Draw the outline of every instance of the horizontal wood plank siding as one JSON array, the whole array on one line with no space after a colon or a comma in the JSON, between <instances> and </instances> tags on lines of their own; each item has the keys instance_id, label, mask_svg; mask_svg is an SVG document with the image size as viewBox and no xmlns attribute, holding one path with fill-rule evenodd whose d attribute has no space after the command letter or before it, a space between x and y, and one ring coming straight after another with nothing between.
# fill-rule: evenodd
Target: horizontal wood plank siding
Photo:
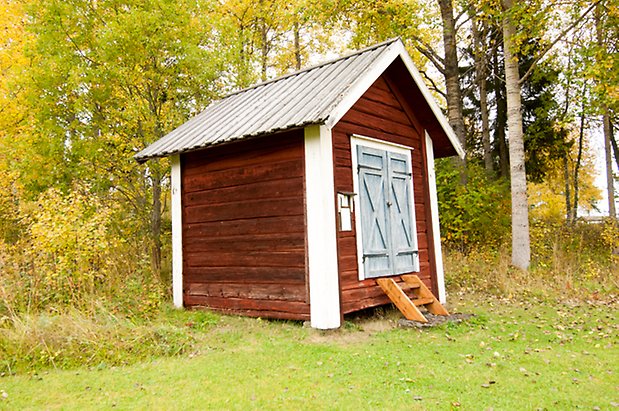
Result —
<instances>
[{"instance_id":1,"label":"horizontal wood plank siding","mask_svg":"<svg viewBox=\"0 0 619 411\"><path fill-rule=\"evenodd\" d=\"M182 172L184 300L186 306L204 306L220 311L275 318L309 319L309 311L306 278L306 248L304 190L304 142L302 129L285 133L184 154Z\"/></svg>"},{"instance_id":2,"label":"horizontal wood plank siding","mask_svg":"<svg viewBox=\"0 0 619 411\"><path fill-rule=\"evenodd\" d=\"M185 295L185 302L186 306L201 306L225 313L238 314L249 316L281 319L302 320L308 320L310 316L308 307L306 303L280 300L263 300L247 298L216 297L212 296L195 295Z\"/></svg>"},{"instance_id":3,"label":"horizontal wood plank siding","mask_svg":"<svg viewBox=\"0 0 619 411\"><path fill-rule=\"evenodd\" d=\"M391 89L384 74L370 88L334 128L333 135L335 178L336 191L353 192L353 175L350 136L355 134L378 139L402 145L412 147L412 164L417 235L418 239L420 270L419 276L426 285L432 286L432 276L428 250L429 243L428 226L425 220L427 204L427 179L422 154L422 139L426 137L415 118L412 122L401 103ZM373 279L359 281L358 272L355 223L352 231L346 232L338 231L338 257L340 277L342 312L347 313L371 307L389 303L389 299Z\"/></svg>"}]
</instances>

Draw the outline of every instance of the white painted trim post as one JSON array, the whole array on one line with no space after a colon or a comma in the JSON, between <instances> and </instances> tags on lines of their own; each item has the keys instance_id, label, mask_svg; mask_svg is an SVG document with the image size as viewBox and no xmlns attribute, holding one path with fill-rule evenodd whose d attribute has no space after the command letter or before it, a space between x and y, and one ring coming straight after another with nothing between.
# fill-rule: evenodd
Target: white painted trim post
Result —
<instances>
[{"instance_id":1,"label":"white painted trim post","mask_svg":"<svg viewBox=\"0 0 619 411\"><path fill-rule=\"evenodd\" d=\"M339 281L337 253L334 173L331 131L325 125L312 125L305 128L305 177L306 199L307 237L311 326L315 328L324 329L338 328L341 324Z\"/></svg>"},{"instance_id":2,"label":"white painted trim post","mask_svg":"<svg viewBox=\"0 0 619 411\"><path fill-rule=\"evenodd\" d=\"M434 162L433 144L429 135L426 130L425 135L426 142L427 174L428 178L431 215L431 223L433 235L435 263L436 271L436 277L439 295L438 296L439 300L443 305L446 301L446 296L444 276L444 270L441 245L441 240L438 207L438 203Z\"/></svg>"},{"instance_id":3,"label":"white painted trim post","mask_svg":"<svg viewBox=\"0 0 619 411\"><path fill-rule=\"evenodd\" d=\"M183 308L183 258L182 235L182 224L181 169L180 154L175 154L170 157L171 167L171 205L172 227L172 269L173 291L173 302L175 307Z\"/></svg>"}]
</instances>

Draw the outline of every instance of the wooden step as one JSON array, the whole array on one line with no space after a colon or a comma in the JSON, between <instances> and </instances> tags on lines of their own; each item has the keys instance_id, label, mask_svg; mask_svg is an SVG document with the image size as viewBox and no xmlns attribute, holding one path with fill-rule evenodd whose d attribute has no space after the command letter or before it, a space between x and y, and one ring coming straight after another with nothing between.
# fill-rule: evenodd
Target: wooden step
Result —
<instances>
[{"instance_id":1,"label":"wooden step","mask_svg":"<svg viewBox=\"0 0 619 411\"><path fill-rule=\"evenodd\" d=\"M428 322L424 315L419 311L418 306L424 306L431 313L437 315L449 315L449 313L432 293L416 275L402 275L401 278L404 282L403 284L397 284L393 278L379 278L375 280L389 298L408 320L412 320L425 323ZM415 297L411 300L403 290L414 290Z\"/></svg>"},{"instance_id":2,"label":"wooden step","mask_svg":"<svg viewBox=\"0 0 619 411\"><path fill-rule=\"evenodd\" d=\"M399 288L401 288L406 291L409 290L415 290L419 288L419 285L411 284L405 282L397 284L401 287Z\"/></svg>"},{"instance_id":3,"label":"wooden step","mask_svg":"<svg viewBox=\"0 0 619 411\"><path fill-rule=\"evenodd\" d=\"M434 299L432 298L418 298L410 300L417 306L424 306L428 304L430 304L434 302Z\"/></svg>"},{"instance_id":4,"label":"wooden step","mask_svg":"<svg viewBox=\"0 0 619 411\"><path fill-rule=\"evenodd\" d=\"M412 320L426 323L427 319L423 315L416 306L392 278L378 278L376 281L390 299L408 320Z\"/></svg>"},{"instance_id":5,"label":"wooden step","mask_svg":"<svg viewBox=\"0 0 619 411\"><path fill-rule=\"evenodd\" d=\"M450 314L439 301L420 279L417 275L402 275L401 277L403 281L410 285L418 287L418 289L416 292L419 299L431 299L431 301L425 304L423 304L429 312L433 314L438 315L448 316Z\"/></svg>"},{"instance_id":6,"label":"wooden step","mask_svg":"<svg viewBox=\"0 0 619 411\"><path fill-rule=\"evenodd\" d=\"M423 283L419 278L417 275L403 275L399 277L407 284L412 288L419 288Z\"/></svg>"}]
</instances>

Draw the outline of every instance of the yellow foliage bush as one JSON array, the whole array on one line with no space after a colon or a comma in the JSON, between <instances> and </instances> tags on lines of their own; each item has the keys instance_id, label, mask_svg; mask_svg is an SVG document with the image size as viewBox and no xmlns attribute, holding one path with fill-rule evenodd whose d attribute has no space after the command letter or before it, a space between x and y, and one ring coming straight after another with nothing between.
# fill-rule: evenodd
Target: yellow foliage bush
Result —
<instances>
[{"instance_id":1,"label":"yellow foliage bush","mask_svg":"<svg viewBox=\"0 0 619 411\"><path fill-rule=\"evenodd\" d=\"M619 221L615 219L606 219L603 225L601 237L604 244L611 252L611 256L613 263L619 273L619 270L619 249Z\"/></svg>"},{"instance_id":2,"label":"yellow foliage bush","mask_svg":"<svg viewBox=\"0 0 619 411\"><path fill-rule=\"evenodd\" d=\"M39 198L36 207L36 214L31 217L32 221L30 225L27 251L34 272L39 273L47 288L61 298L95 292L95 283L106 277L109 243L112 239L107 234L107 227L113 212L112 207L104 206L97 197L91 196L81 190L74 190L65 197L57 189L50 189Z\"/></svg>"},{"instance_id":3,"label":"yellow foliage bush","mask_svg":"<svg viewBox=\"0 0 619 411\"><path fill-rule=\"evenodd\" d=\"M115 202L105 203L100 196L91 195L87 186L75 186L67 195L53 188L42 193L36 201L20 208L20 219L27 228L18 241L12 245L0 241L0 271L4 274L0 278L0 314L4 311L23 312L45 310L60 310L69 306L87 310L96 299L107 301L116 312L122 310L140 314L155 310L162 301L162 286L144 267L148 264L146 256L140 258L141 252L136 247L136 242L126 242L122 234L113 228L123 216Z\"/></svg>"}]
</instances>

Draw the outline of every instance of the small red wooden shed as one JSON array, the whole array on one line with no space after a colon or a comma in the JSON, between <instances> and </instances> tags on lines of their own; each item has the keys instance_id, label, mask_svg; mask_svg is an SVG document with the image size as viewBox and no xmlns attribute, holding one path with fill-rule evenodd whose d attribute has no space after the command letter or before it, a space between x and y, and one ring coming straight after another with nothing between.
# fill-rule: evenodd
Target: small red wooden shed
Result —
<instances>
[{"instance_id":1,"label":"small red wooden shed","mask_svg":"<svg viewBox=\"0 0 619 411\"><path fill-rule=\"evenodd\" d=\"M400 40L396 39L232 94L210 105L201 113L136 155L138 161L170 155L172 166L173 293L175 306L203 306L218 310L256 316L292 319L309 319L314 328L339 328L343 314L390 302L374 278L416 273L443 303L445 296L433 158L464 154L454 134L431 95Z\"/></svg>"}]
</instances>

